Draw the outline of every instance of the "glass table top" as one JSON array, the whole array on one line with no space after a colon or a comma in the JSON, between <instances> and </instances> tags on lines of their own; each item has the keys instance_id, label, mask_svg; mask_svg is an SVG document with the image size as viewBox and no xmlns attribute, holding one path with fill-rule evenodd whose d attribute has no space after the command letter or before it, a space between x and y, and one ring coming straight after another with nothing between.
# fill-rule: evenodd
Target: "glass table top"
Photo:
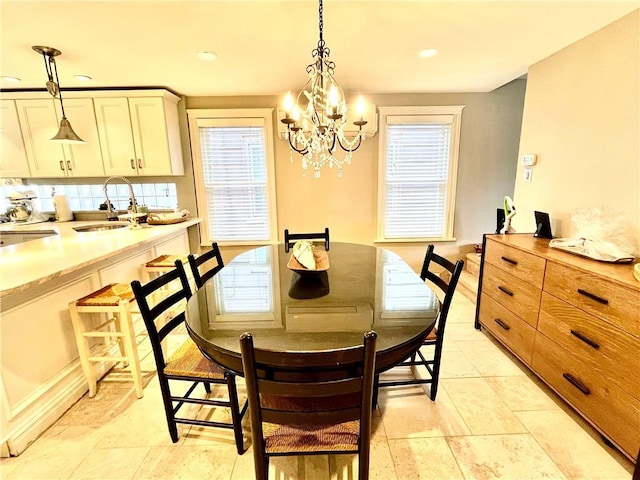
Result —
<instances>
[{"instance_id":1,"label":"glass table top","mask_svg":"<svg viewBox=\"0 0 640 480\"><path fill-rule=\"evenodd\" d=\"M388 250L365 245L332 242L327 254L329 267L326 271L297 273L288 267L292 252L285 252L284 245L264 246L242 253L226 265L217 275L194 294L187 304L186 320L190 335L200 345L233 355L240 355L239 336L246 331L252 333L256 347L284 351L317 351L361 345L364 331L374 330L378 333L377 352L391 349L431 330L440 307L438 297L398 255Z\"/></svg>"}]
</instances>

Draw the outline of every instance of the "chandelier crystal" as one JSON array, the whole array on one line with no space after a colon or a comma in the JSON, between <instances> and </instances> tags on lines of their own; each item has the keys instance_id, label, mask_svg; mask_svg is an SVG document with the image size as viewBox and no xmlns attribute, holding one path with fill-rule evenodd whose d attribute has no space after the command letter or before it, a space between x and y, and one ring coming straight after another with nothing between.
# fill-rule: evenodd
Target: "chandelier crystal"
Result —
<instances>
[{"instance_id":1,"label":"chandelier crystal","mask_svg":"<svg viewBox=\"0 0 640 480\"><path fill-rule=\"evenodd\" d=\"M330 60L330 51L323 38L323 1L319 0L319 40L317 46L312 52L313 62L305 68L310 79L298 95L295 101L289 91L284 102L285 117L281 120L287 127L287 137L291 151L290 158L293 162L293 151L301 154L303 176L309 168L313 169L314 178L319 178L321 168L327 164L331 169L336 165L338 176L342 177L342 168L345 163L350 165L352 158L352 152L358 149L365 137L365 133L362 127L368 123L363 118L365 107L363 99L360 95L357 105L357 113L360 119L352 122L359 129L350 139L345 132L347 107L343 91L334 76L335 63ZM338 146L344 153L341 159L335 155Z\"/></svg>"}]
</instances>

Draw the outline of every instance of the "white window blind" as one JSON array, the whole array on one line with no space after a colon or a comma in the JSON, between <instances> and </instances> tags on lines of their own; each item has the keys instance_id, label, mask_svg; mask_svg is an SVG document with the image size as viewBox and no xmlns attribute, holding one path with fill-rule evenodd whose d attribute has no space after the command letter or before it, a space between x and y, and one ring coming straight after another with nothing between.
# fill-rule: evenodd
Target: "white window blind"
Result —
<instances>
[{"instance_id":1,"label":"white window blind","mask_svg":"<svg viewBox=\"0 0 640 480\"><path fill-rule=\"evenodd\" d=\"M202 217L201 234L204 245L214 241L230 244L270 242L274 235L274 216L273 157L271 139L271 110L265 110L227 110L189 111L194 157L194 169L198 202L198 215Z\"/></svg>"},{"instance_id":2,"label":"white window blind","mask_svg":"<svg viewBox=\"0 0 640 480\"><path fill-rule=\"evenodd\" d=\"M433 115L388 115L384 117L384 145L381 145L381 150L383 180L380 210L381 223L378 235L384 240L427 239L444 239L452 237L453 215L455 192L455 177L457 173L457 124L455 115L431 114Z\"/></svg>"}]
</instances>

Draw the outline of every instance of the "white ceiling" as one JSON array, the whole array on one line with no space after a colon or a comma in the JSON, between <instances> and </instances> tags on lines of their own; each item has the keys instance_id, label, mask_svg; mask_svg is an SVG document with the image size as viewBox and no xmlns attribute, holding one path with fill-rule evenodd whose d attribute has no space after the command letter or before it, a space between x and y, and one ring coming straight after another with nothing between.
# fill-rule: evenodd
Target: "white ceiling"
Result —
<instances>
[{"instance_id":1,"label":"white ceiling","mask_svg":"<svg viewBox=\"0 0 640 480\"><path fill-rule=\"evenodd\" d=\"M42 2L1 0L0 74L22 78L21 84L2 82L1 88L43 88L46 78L42 58L30 48L34 45L51 46L63 51L57 61L62 89L73 87L166 86L185 96L276 94L299 90L306 81L305 68L318 41L318 4L316 0L202 1L110 1ZM364 1L324 0L324 37L336 66L336 77L346 92L368 94L398 92L484 92L492 90L528 72L526 68L640 7L640 1L427 1ZM214 51L218 58L211 63L196 58L196 51ZM419 50L436 47L440 54L428 60L417 57ZM81 73L94 78L89 84L72 78Z\"/></svg>"}]
</instances>

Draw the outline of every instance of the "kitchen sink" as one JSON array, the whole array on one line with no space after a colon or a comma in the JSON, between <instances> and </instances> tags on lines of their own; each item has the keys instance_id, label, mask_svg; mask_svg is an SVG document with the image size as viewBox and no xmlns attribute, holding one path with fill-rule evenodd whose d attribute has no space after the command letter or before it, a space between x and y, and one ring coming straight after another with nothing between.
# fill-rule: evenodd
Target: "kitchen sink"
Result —
<instances>
[{"instance_id":1,"label":"kitchen sink","mask_svg":"<svg viewBox=\"0 0 640 480\"><path fill-rule=\"evenodd\" d=\"M93 232L110 230L122 228L127 227L129 223L107 223L109 224L90 225L79 227L74 227L73 229L78 232Z\"/></svg>"}]
</instances>

